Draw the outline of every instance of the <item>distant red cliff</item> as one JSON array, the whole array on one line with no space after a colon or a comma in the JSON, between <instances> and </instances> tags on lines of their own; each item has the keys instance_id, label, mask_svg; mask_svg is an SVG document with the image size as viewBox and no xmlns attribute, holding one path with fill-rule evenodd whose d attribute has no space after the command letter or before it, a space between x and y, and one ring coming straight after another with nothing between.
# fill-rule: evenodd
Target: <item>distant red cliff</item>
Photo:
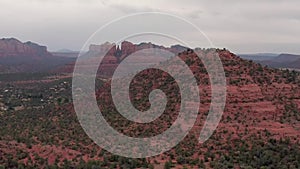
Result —
<instances>
[{"instance_id":1,"label":"distant red cliff","mask_svg":"<svg viewBox=\"0 0 300 169\"><path fill-rule=\"evenodd\" d=\"M72 58L56 56L53 55L48 51L46 46L42 46L38 44L31 42L26 42L24 43L14 38L4 38L0 40L0 73L2 74L11 73L46 72L72 62L76 59Z\"/></svg>"},{"instance_id":2,"label":"distant red cliff","mask_svg":"<svg viewBox=\"0 0 300 169\"><path fill-rule=\"evenodd\" d=\"M8 38L10 39L0 39L0 58L7 57L23 56L30 57L38 58L41 57L48 57L53 55L47 51L47 47L45 46L41 46L35 43L29 42L27 42L23 43L18 40L13 38Z\"/></svg>"}]
</instances>

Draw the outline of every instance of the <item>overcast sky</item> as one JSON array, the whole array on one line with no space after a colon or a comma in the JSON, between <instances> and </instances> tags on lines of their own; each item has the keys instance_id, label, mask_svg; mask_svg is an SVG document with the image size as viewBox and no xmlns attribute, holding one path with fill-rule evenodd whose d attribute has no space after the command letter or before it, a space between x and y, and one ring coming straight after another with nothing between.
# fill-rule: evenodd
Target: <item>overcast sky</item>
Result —
<instances>
[{"instance_id":1,"label":"overcast sky","mask_svg":"<svg viewBox=\"0 0 300 169\"><path fill-rule=\"evenodd\" d=\"M66 48L73 50L79 50L88 38L98 29L106 23L112 20L132 13L153 11L169 13L177 15L186 19L198 26L211 40L215 46L222 48L224 47L236 53L258 53L262 52L285 53L291 53L300 54L300 12L299 8L300 4L300 0L195 0L126 0L21 0L0 0L0 19L1 23L0 32L0 37L14 37L24 41L31 41L48 46L49 50L53 51ZM193 37L192 32L186 32L187 36Z\"/></svg>"}]
</instances>

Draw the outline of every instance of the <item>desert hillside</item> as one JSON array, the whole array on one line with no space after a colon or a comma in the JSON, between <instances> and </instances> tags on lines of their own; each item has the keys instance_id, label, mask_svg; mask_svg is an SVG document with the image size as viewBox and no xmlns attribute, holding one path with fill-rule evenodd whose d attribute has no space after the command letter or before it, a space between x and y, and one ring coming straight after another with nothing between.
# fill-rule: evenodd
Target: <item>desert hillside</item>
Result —
<instances>
[{"instance_id":1,"label":"desert hillside","mask_svg":"<svg viewBox=\"0 0 300 169\"><path fill-rule=\"evenodd\" d=\"M227 81L227 96L226 105L222 119L217 129L209 140L203 144L198 144L197 139L208 111L211 99L211 92L209 78L205 68L191 49L179 53L179 57L189 66L197 80L200 92L201 102L197 121L189 135L178 145L171 150L161 155L144 159L129 159L113 155L97 146L83 131L78 121L72 105L71 86L71 78L65 75L35 74L35 78L23 76L21 81L19 77L14 79L10 76L1 76L0 111L0 124L1 128L0 135L0 163L8 168L20 167L43 168L169 168L173 167L178 168L257 168L267 166L273 168L298 168L300 159L299 143L300 133L300 79L299 72L267 68L251 61L243 60L227 50L217 50L223 63ZM178 92L178 87L172 78L167 74L155 69L149 69L138 74L131 85L131 100L137 109L147 109L149 105L148 95L151 90L159 88L163 90L169 98L167 109L161 117L151 123L143 125L128 121L118 114L113 105L110 94L110 80L97 79L97 94L99 101L99 108L103 110L105 117L114 128L131 136L152 136L165 130L176 119L178 106L180 99ZM204 55L209 56L211 49L197 49Z\"/></svg>"}]
</instances>

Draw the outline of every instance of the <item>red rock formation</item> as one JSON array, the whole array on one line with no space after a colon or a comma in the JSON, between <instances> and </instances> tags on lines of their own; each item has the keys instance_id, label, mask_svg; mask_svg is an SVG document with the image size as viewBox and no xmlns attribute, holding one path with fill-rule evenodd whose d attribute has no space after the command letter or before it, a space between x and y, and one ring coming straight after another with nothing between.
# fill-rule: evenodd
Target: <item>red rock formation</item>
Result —
<instances>
[{"instance_id":1,"label":"red rock formation","mask_svg":"<svg viewBox=\"0 0 300 169\"><path fill-rule=\"evenodd\" d=\"M33 72L44 72L64 65L70 63L74 62L75 59L71 58L56 56L52 55L51 53L47 51L47 46L41 46L35 43L29 42L23 43L18 40L13 38L8 39L0 39L0 66L1 70L0 73L18 73L20 72L24 73Z\"/></svg>"},{"instance_id":2,"label":"red rock formation","mask_svg":"<svg viewBox=\"0 0 300 169\"><path fill-rule=\"evenodd\" d=\"M91 52L97 52L103 54L105 53L103 52L107 52L107 55L115 55L116 51L116 45L113 43L106 42L106 43L99 45L93 45L95 44L90 45L89 50Z\"/></svg>"},{"instance_id":3,"label":"red rock formation","mask_svg":"<svg viewBox=\"0 0 300 169\"><path fill-rule=\"evenodd\" d=\"M43 46L30 42L23 43L16 39L12 38L8 39L0 39L0 58L7 57L19 56L36 57L44 57L53 56L47 51L47 47Z\"/></svg>"},{"instance_id":4,"label":"red rock formation","mask_svg":"<svg viewBox=\"0 0 300 169\"><path fill-rule=\"evenodd\" d=\"M126 41L125 41L121 43L121 58L127 57L129 55L137 51L136 45L133 44L133 43Z\"/></svg>"}]
</instances>

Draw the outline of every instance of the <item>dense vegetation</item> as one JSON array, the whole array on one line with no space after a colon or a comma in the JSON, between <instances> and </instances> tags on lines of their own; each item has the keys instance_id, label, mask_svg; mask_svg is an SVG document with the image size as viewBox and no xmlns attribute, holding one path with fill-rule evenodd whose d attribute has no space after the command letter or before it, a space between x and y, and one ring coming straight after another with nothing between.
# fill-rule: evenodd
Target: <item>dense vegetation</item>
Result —
<instances>
[{"instance_id":1,"label":"dense vegetation","mask_svg":"<svg viewBox=\"0 0 300 169\"><path fill-rule=\"evenodd\" d=\"M254 63L250 61L244 61L225 50L219 50L224 65L228 84L228 97L224 115L218 128L210 139L203 144L198 144L197 139L199 135L199 131L208 112L211 92L207 87L209 83L209 78L202 63L194 57L192 50L181 54L181 56L191 68L200 87L204 88L201 92L201 107L199 113L199 118L191 132L182 142L171 150L158 156L141 159L133 159L116 156L100 148L85 134L78 121L72 105L71 88L71 78L64 75L42 74L12 75L1 75L0 108L0 168L121 168L170 168L174 167L181 168L242 168L246 169L257 168L300 168L300 111L299 107L300 93L299 73L294 71L271 69ZM176 119L176 105L181 101L178 97L178 87L171 77L156 70L148 70L138 74L136 82L131 84L132 101L137 109L146 110L149 106L148 95L151 90L158 88L163 89L168 97L168 108L163 115L152 123L144 126L124 120L113 107L107 106L112 104L109 94L109 80L104 85L101 80L97 80L99 86L98 95L108 98L98 102L104 113L105 117L114 128L131 136L151 136L165 130ZM274 107L270 111L267 106ZM129 125L131 130L125 130ZM209 53L209 49L203 52Z\"/></svg>"}]
</instances>

